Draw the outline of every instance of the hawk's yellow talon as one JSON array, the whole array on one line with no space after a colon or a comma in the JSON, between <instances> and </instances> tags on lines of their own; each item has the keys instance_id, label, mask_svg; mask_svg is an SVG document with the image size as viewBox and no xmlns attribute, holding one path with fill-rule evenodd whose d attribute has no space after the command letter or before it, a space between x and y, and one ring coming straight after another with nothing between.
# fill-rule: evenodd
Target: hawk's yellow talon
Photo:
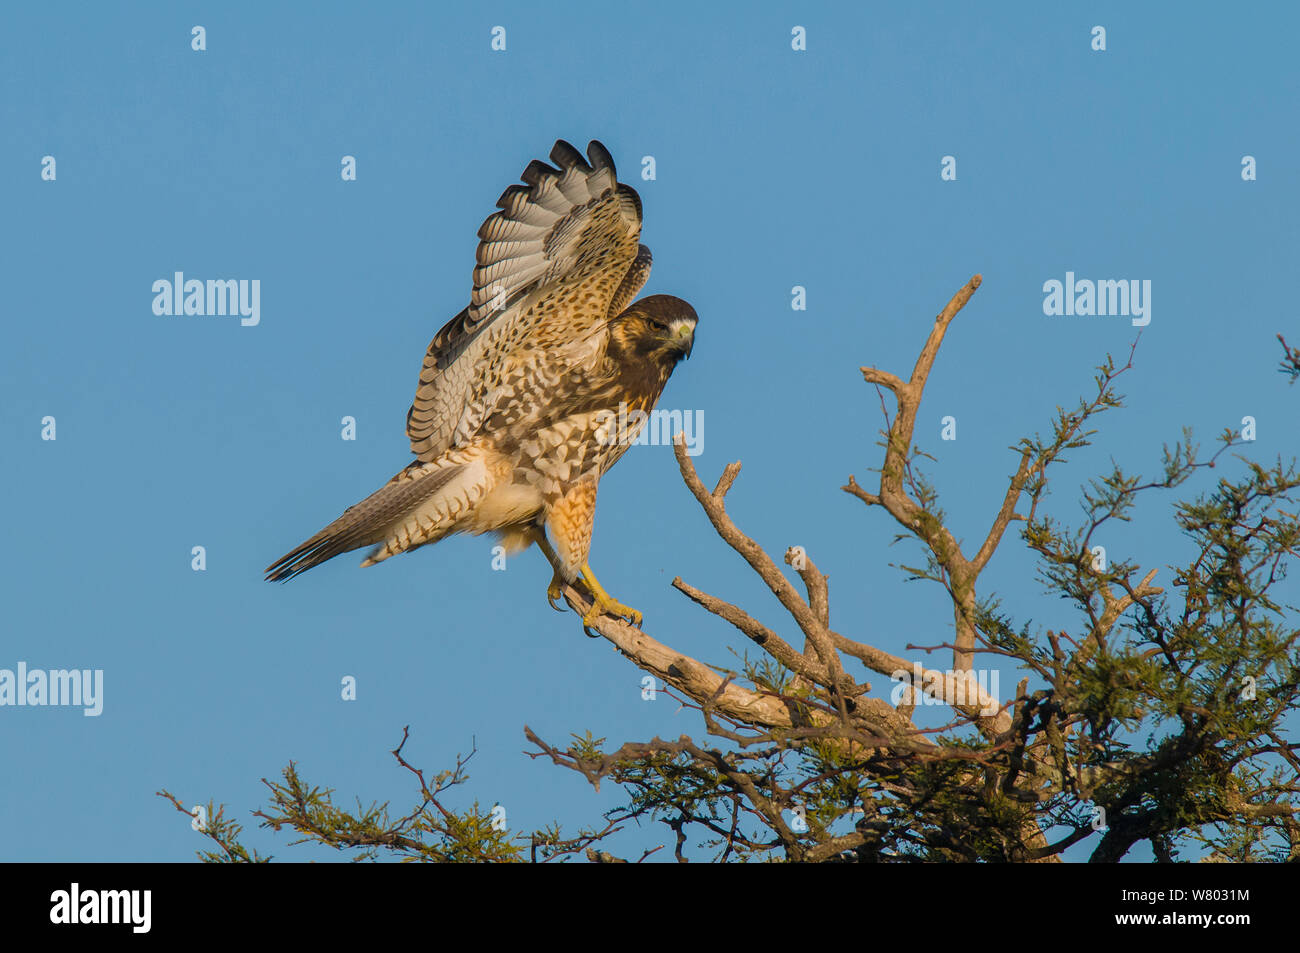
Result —
<instances>
[{"instance_id":1,"label":"hawk's yellow talon","mask_svg":"<svg viewBox=\"0 0 1300 953\"><path fill-rule=\"evenodd\" d=\"M643 618L642 613L615 600L603 588L588 565L584 562L578 575L582 585L592 597L592 604L582 616L584 630L590 637L596 637L596 633L590 631L591 624L602 615L609 615L626 620L639 628ZM556 604L562 595L564 580L559 570L560 561L544 534L540 534L536 541L555 571L547 591L547 597L552 607L559 611L565 610Z\"/></svg>"},{"instance_id":2,"label":"hawk's yellow talon","mask_svg":"<svg viewBox=\"0 0 1300 953\"><path fill-rule=\"evenodd\" d=\"M588 628L601 615L609 615L626 620L636 627L640 627L643 618L642 613L616 600L605 591L588 566L584 564L579 575L593 599L592 604L583 617L584 629Z\"/></svg>"}]
</instances>

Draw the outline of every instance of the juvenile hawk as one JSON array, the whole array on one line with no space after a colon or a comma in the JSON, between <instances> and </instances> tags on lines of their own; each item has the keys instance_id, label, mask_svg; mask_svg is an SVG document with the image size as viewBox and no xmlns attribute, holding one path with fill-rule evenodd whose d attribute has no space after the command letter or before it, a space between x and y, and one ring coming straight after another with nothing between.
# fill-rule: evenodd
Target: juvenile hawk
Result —
<instances>
[{"instance_id":1,"label":"juvenile hawk","mask_svg":"<svg viewBox=\"0 0 1300 953\"><path fill-rule=\"evenodd\" d=\"M521 175L525 185L510 185L480 229L470 304L436 334L426 353L406 429L417 458L382 487L267 569L268 580L286 580L343 552L374 545L362 567L458 533L497 532L511 553L537 542L555 569L548 596L554 604L562 584L580 579L594 599L584 624L607 612L640 623L641 614L609 597L587 565L599 479L635 439L677 363L691 352L698 316L687 302L665 294L632 300L648 279L652 255L639 243L642 204L634 188L618 183L612 157L600 142L590 142L586 157L561 139L549 155L558 168L533 160Z\"/></svg>"}]
</instances>

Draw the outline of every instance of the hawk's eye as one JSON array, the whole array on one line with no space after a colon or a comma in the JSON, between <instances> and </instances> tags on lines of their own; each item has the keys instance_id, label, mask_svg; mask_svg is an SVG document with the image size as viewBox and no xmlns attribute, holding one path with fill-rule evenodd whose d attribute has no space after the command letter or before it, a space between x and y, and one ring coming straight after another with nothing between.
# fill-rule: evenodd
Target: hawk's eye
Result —
<instances>
[{"instance_id":1,"label":"hawk's eye","mask_svg":"<svg viewBox=\"0 0 1300 953\"><path fill-rule=\"evenodd\" d=\"M650 325L653 330L657 332L666 332L669 326L665 323L652 318L648 320Z\"/></svg>"}]
</instances>

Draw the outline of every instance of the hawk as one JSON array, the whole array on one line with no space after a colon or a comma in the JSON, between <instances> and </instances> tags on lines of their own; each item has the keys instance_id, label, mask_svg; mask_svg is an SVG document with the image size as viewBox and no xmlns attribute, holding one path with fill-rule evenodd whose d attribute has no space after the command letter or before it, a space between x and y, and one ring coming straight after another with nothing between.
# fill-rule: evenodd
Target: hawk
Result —
<instances>
[{"instance_id":1,"label":"hawk","mask_svg":"<svg viewBox=\"0 0 1300 953\"><path fill-rule=\"evenodd\" d=\"M267 580L284 581L342 553L372 545L363 567L459 533L497 533L510 554L537 543L555 570L547 594L553 606L563 583L581 582L594 600L583 621L608 613L640 624L641 614L608 596L587 563L599 480L636 438L677 363L691 354L698 315L685 300L665 294L633 300L648 279L652 254L639 241L643 206L635 189L617 181L614 161L600 141L590 142L586 157L563 139L549 153L555 167L534 159L497 202L498 209L480 227L470 304L439 331L426 351L406 429L416 459L379 489L266 569Z\"/></svg>"}]
</instances>

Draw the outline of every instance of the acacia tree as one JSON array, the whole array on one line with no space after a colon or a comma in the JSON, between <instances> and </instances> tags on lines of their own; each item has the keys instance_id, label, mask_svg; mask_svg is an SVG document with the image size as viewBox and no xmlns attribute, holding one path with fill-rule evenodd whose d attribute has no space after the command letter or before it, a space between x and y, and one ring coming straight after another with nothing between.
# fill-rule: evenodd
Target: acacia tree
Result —
<instances>
[{"instance_id":1,"label":"acacia tree","mask_svg":"<svg viewBox=\"0 0 1300 953\"><path fill-rule=\"evenodd\" d=\"M851 475L842 489L896 523L896 538L917 543L920 558L901 572L938 585L954 612L949 670L923 664L932 646L907 659L873 645L870 633L832 629L828 579L802 547L789 548L783 558L800 585L726 513L726 499L741 470L732 462L709 491L680 442L674 449L684 482L721 540L741 557L778 599L789 618L772 625L678 578L672 584L701 607L736 627L754 646L739 672L708 665L611 616L599 617L591 628L701 716L702 736L625 742L612 750L588 734L562 746L523 729L536 757L623 788L627 801L590 828L567 837L557 827L520 836L505 830L477 804L458 812L444 805L450 789L467 781L466 758L429 781L395 749L396 762L418 783L418 802L398 817L384 804L348 811L335 804L332 790L309 786L290 763L258 818L262 826L367 857L385 854L420 860L619 860L604 843L630 821L653 820L673 831L678 860L905 861L1056 861L1075 844L1093 861L1116 861L1145 841L1158 859L1300 860L1300 762L1287 720L1296 705L1300 667L1294 606L1283 604L1279 589L1300 542L1295 463L1265 466L1242 457L1240 469L1175 507L1176 524L1193 545L1192 559L1171 569L1170 591L1154 584L1158 569L1096 559L1091 546L1101 526L1133 517L1138 498L1186 484L1243 442L1225 430L1214 453L1203 457L1188 431L1164 450L1161 472L1147 479L1114 466L1082 491L1083 519L1071 525L1049 511L1048 492L1059 463L1097 437L1097 417L1123 407L1115 382L1133 366L1107 359L1095 375L1095 388L1072 409L1058 408L1047 435L1021 439L1015 469L977 547L966 547L952 534L912 437L924 390L946 332L981 283L977 274L940 311L908 378L867 366L861 373L880 395L882 461L865 487ZM1035 629L979 585L993 554L1016 538L1035 555L1042 583L1072 605L1076 621L1058 631ZM205 861L261 860L239 843L242 827L209 804ZM997 657L1025 672L1011 698L993 698L973 675L978 656ZM945 707L947 723L923 729L914 718L918 699ZM861 678L872 673L903 683L901 692L880 691ZM569 586L564 599L580 614L591 604L583 591Z\"/></svg>"}]
</instances>

